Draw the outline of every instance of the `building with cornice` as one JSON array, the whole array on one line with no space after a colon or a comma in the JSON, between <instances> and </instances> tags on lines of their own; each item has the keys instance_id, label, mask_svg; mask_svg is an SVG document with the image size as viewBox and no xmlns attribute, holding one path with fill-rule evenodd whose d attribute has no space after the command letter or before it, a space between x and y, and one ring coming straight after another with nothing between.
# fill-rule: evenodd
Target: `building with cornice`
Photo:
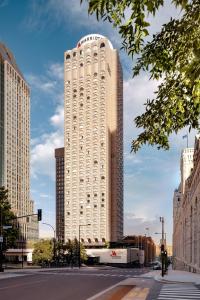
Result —
<instances>
[{"instance_id":1,"label":"building with cornice","mask_svg":"<svg viewBox=\"0 0 200 300\"><path fill-rule=\"evenodd\" d=\"M64 159L65 186L64 207L64 240L78 238L80 228L80 237L82 242L86 245L102 245L106 242L115 241L119 240L123 234L123 81L122 70L117 50L113 48L111 42L103 36L97 34L93 34L82 38L74 49L66 51L64 55Z\"/></svg>"},{"instance_id":2,"label":"building with cornice","mask_svg":"<svg viewBox=\"0 0 200 300\"><path fill-rule=\"evenodd\" d=\"M200 196L200 140L199 136L196 136L194 148L188 148L183 151L181 159L181 184L174 194L173 207L173 220L174 224L173 233L173 246L174 268L200 273Z\"/></svg>"},{"instance_id":3,"label":"building with cornice","mask_svg":"<svg viewBox=\"0 0 200 300\"><path fill-rule=\"evenodd\" d=\"M0 186L5 186L8 190L8 199L11 205L11 208L17 217L34 213L33 212L33 202L30 198L30 90L22 74L17 65L14 57L11 52L4 44L0 43ZM21 233L20 239L27 240L34 240L38 238L38 224L36 215L31 217L18 219Z\"/></svg>"}]
</instances>

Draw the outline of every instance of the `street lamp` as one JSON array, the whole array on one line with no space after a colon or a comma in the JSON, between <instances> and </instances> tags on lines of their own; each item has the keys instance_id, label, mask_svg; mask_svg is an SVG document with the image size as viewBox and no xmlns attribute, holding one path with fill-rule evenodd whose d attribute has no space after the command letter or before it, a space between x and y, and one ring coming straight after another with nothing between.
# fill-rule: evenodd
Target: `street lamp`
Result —
<instances>
[{"instance_id":1,"label":"street lamp","mask_svg":"<svg viewBox=\"0 0 200 300\"><path fill-rule=\"evenodd\" d=\"M50 227L51 227L54 233L53 244L53 258L55 262L56 252L56 246L55 248L56 244L55 246L56 238L56 232L54 228L51 224L47 223L41 223Z\"/></svg>"},{"instance_id":2,"label":"street lamp","mask_svg":"<svg viewBox=\"0 0 200 300\"><path fill-rule=\"evenodd\" d=\"M165 243L167 239L166 236L168 234L164 233L165 237ZM161 234L162 236L162 233L156 232L153 234Z\"/></svg>"},{"instance_id":3,"label":"street lamp","mask_svg":"<svg viewBox=\"0 0 200 300\"><path fill-rule=\"evenodd\" d=\"M79 224L79 270L81 266L81 253L80 240L80 228L85 226L89 226L92 224Z\"/></svg>"},{"instance_id":4,"label":"street lamp","mask_svg":"<svg viewBox=\"0 0 200 300\"><path fill-rule=\"evenodd\" d=\"M148 232L147 236L145 233L146 239L146 256L147 260L146 258L146 264L148 264L149 260L148 246L148 242L149 232L149 227L148 227L144 229Z\"/></svg>"}]
</instances>

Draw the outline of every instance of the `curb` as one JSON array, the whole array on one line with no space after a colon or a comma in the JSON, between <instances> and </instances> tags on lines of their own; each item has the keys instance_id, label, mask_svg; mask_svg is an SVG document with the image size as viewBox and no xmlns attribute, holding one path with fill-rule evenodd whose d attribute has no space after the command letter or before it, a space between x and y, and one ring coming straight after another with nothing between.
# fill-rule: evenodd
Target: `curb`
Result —
<instances>
[{"instance_id":1,"label":"curb","mask_svg":"<svg viewBox=\"0 0 200 300\"><path fill-rule=\"evenodd\" d=\"M194 281L188 281L190 282L186 281L179 281L164 279L165 278L154 277L155 280L159 282L165 283L178 284L176 283L185 284L183 283L188 284L199 284Z\"/></svg>"}]
</instances>

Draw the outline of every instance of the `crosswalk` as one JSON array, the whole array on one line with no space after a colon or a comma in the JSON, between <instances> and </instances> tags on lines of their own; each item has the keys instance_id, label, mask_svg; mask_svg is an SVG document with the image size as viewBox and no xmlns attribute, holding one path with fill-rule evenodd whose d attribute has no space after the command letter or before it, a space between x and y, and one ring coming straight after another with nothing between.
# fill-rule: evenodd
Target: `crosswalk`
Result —
<instances>
[{"instance_id":1,"label":"crosswalk","mask_svg":"<svg viewBox=\"0 0 200 300\"><path fill-rule=\"evenodd\" d=\"M173 300L177 299L182 300L193 300L200 299L200 290L192 284L179 283L177 284L164 284L157 299L158 300Z\"/></svg>"}]
</instances>

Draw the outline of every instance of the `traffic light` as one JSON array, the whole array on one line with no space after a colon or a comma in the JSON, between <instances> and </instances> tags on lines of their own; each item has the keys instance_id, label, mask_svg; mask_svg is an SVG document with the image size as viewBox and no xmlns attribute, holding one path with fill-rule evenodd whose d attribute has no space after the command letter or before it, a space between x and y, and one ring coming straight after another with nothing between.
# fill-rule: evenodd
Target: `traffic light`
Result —
<instances>
[{"instance_id":1,"label":"traffic light","mask_svg":"<svg viewBox=\"0 0 200 300\"><path fill-rule=\"evenodd\" d=\"M38 209L37 217L38 221L41 221L42 219L42 209Z\"/></svg>"}]
</instances>

